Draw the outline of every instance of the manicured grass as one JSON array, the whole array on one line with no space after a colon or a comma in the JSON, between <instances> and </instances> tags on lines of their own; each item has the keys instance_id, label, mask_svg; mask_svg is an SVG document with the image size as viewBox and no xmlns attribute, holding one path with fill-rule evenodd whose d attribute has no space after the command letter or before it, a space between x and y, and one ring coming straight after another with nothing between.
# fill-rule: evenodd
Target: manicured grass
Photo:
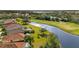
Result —
<instances>
[{"instance_id":1,"label":"manicured grass","mask_svg":"<svg viewBox=\"0 0 79 59\"><path fill-rule=\"evenodd\" d=\"M52 35L53 39L54 40L50 43L51 39L50 39L43 37L38 38L38 33L39 35L40 31L41 28L31 25L23 25L26 27L31 28L36 32L30 35L32 35L34 39L33 42L31 42L33 46L33 48L45 47L47 42L48 42L48 44L53 44L51 43L55 41L57 46L60 47L60 43L54 34ZM49 35L50 34L52 34L50 32L46 31L44 32Z\"/></svg>"},{"instance_id":2,"label":"manicured grass","mask_svg":"<svg viewBox=\"0 0 79 59\"><path fill-rule=\"evenodd\" d=\"M66 22L61 22L51 21L41 20L35 19L31 19L32 22L34 22L46 24L57 27L65 31L75 35L79 35L79 25L74 23Z\"/></svg>"},{"instance_id":3,"label":"manicured grass","mask_svg":"<svg viewBox=\"0 0 79 59\"><path fill-rule=\"evenodd\" d=\"M19 20L19 18L18 18L18 21L16 21L19 24L27 28L31 28L32 30L34 30L34 33L30 33L30 36L32 36L33 37L33 40L31 41L31 46L32 46L32 48L40 48L41 47L42 48L46 47L46 48L48 47L48 48L53 48L54 47L54 48L59 48L61 44L60 43L59 41L55 35L49 32L47 30L43 32L47 35L46 37L39 37L39 35L37 35L41 33L40 30L42 29L40 27L38 27L31 25L25 22L23 22L23 21ZM26 24L23 24L23 23L26 23ZM20 21L20 22L19 22Z\"/></svg>"}]
</instances>

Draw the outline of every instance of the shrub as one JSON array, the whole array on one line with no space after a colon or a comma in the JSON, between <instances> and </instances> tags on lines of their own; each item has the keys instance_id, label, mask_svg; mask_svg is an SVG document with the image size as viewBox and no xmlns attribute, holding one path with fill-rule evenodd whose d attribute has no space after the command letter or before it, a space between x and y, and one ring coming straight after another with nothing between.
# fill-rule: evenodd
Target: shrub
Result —
<instances>
[{"instance_id":1,"label":"shrub","mask_svg":"<svg viewBox=\"0 0 79 59\"><path fill-rule=\"evenodd\" d=\"M31 29L32 30L27 30L27 28L24 32L24 34L29 33L35 33L35 31Z\"/></svg>"},{"instance_id":2,"label":"shrub","mask_svg":"<svg viewBox=\"0 0 79 59\"><path fill-rule=\"evenodd\" d=\"M31 36L25 36L24 40L25 42L29 42L31 45L32 40L33 42L33 37Z\"/></svg>"},{"instance_id":3,"label":"shrub","mask_svg":"<svg viewBox=\"0 0 79 59\"><path fill-rule=\"evenodd\" d=\"M40 31L43 32L45 32L47 30L43 28L42 27Z\"/></svg>"},{"instance_id":4,"label":"shrub","mask_svg":"<svg viewBox=\"0 0 79 59\"><path fill-rule=\"evenodd\" d=\"M59 41L57 40L55 35L51 34L50 33L48 38L49 42L48 41L44 47L45 48L56 48L60 47Z\"/></svg>"},{"instance_id":5,"label":"shrub","mask_svg":"<svg viewBox=\"0 0 79 59\"><path fill-rule=\"evenodd\" d=\"M3 32L2 32L1 36L7 35L7 32L5 31Z\"/></svg>"},{"instance_id":6,"label":"shrub","mask_svg":"<svg viewBox=\"0 0 79 59\"><path fill-rule=\"evenodd\" d=\"M43 33L39 33L41 34L37 34L42 37L47 37L47 34Z\"/></svg>"},{"instance_id":7,"label":"shrub","mask_svg":"<svg viewBox=\"0 0 79 59\"><path fill-rule=\"evenodd\" d=\"M33 31L32 29L31 33L35 33L34 29Z\"/></svg>"},{"instance_id":8,"label":"shrub","mask_svg":"<svg viewBox=\"0 0 79 59\"><path fill-rule=\"evenodd\" d=\"M22 22L22 19L20 18L16 18L17 23L18 22Z\"/></svg>"}]
</instances>

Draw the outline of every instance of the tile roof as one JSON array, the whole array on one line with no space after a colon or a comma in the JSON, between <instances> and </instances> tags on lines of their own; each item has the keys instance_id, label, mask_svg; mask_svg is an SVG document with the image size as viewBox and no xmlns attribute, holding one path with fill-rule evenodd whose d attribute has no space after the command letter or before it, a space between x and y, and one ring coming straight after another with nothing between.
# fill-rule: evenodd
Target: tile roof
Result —
<instances>
[{"instance_id":1,"label":"tile roof","mask_svg":"<svg viewBox=\"0 0 79 59\"><path fill-rule=\"evenodd\" d=\"M16 42L14 43L0 43L0 48L21 48L25 47L26 43L24 42Z\"/></svg>"},{"instance_id":2,"label":"tile roof","mask_svg":"<svg viewBox=\"0 0 79 59\"><path fill-rule=\"evenodd\" d=\"M7 23L8 24L4 24L4 28L6 29L7 33L8 34L17 33L18 32L23 33L24 32L23 29L24 27L16 23L11 23L15 21L11 20L7 20L3 23Z\"/></svg>"},{"instance_id":3,"label":"tile roof","mask_svg":"<svg viewBox=\"0 0 79 59\"><path fill-rule=\"evenodd\" d=\"M24 40L25 35L22 33L13 33L15 34L8 35L3 37L3 42L11 42L20 41Z\"/></svg>"},{"instance_id":4,"label":"tile roof","mask_svg":"<svg viewBox=\"0 0 79 59\"><path fill-rule=\"evenodd\" d=\"M17 48L17 46L13 43L0 43L0 48Z\"/></svg>"},{"instance_id":5,"label":"tile roof","mask_svg":"<svg viewBox=\"0 0 79 59\"><path fill-rule=\"evenodd\" d=\"M16 48L21 48L25 47L26 43L24 42L17 42L14 44L18 47Z\"/></svg>"},{"instance_id":6,"label":"tile roof","mask_svg":"<svg viewBox=\"0 0 79 59\"><path fill-rule=\"evenodd\" d=\"M2 42L4 43L0 43L0 47L3 48L23 48L26 44L24 41L23 43L25 35L23 33L23 29L22 31L23 27L20 25L15 23L14 20L7 20L5 21L4 22L4 26L6 30L8 35L4 36ZM8 34L9 33L11 34Z\"/></svg>"},{"instance_id":7,"label":"tile roof","mask_svg":"<svg viewBox=\"0 0 79 59\"><path fill-rule=\"evenodd\" d=\"M4 24L15 23L15 21L13 20L8 20L4 21Z\"/></svg>"},{"instance_id":8,"label":"tile roof","mask_svg":"<svg viewBox=\"0 0 79 59\"><path fill-rule=\"evenodd\" d=\"M18 28L22 28L22 26L17 24L9 24L11 25L6 25L4 26L6 30L10 30Z\"/></svg>"}]
</instances>

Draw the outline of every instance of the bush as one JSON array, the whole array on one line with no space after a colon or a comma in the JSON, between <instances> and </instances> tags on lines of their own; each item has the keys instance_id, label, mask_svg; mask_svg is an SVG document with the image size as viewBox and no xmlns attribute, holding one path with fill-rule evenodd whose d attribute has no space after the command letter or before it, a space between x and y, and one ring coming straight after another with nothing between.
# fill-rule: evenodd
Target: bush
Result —
<instances>
[{"instance_id":1,"label":"bush","mask_svg":"<svg viewBox=\"0 0 79 59\"><path fill-rule=\"evenodd\" d=\"M32 40L33 42L33 37L31 36L25 36L24 40L25 42L29 42L31 45Z\"/></svg>"},{"instance_id":2,"label":"bush","mask_svg":"<svg viewBox=\"0 0 79 59\"><path fill-rule=\"evenodd\" d=\"M40 37L47 37L47 34L43 33L41 33L37 35L39 35L38 39Z\"/></svg>"},{"instance_id":3,"label":"bush","mask_svg":"<svg viewBox=\"0 0 79 59\"><path fill-rule=\"evenodd\" d=\"M7 32L5 31L3 32L2 32L1 36L3 36L7 35Z\"/></svg>"},{"instance_id":4,"label":"bush","mask_svg":"<svg viewBox=\"0 0 79 59\"><path fill-rule=\"evenodd\" d=\"M31 33L35 33L34 29L33 31L32 29Z\"/></svg>"},{"instance_id":5,"label":"bush","mask_svg":"<svg viewBox=\"0 0 79 59\"><path fill-rule=\"evenodd\" d=\"M22 21L22 19L20 18L16 18L17 23L18 22Z\"/></svg>"},{"instance_id":6,"label":"bush","mask_svg":"<svg viewBox=\"0 0 79 59\"><path fill-rule=\"evenodd\" d=\"M57 40L55 35L51 34L49 34L48 40L50 41L48 42L47 42L45 46L43 47L46 48L59 48L60 46L59 41Z\"/></svg>"},{"instance_id":7,"label":"bush","mask_svg":"<svg viewBox=\"0 0 79 59\"><path fill-rule=\"evenodd\" d=\"M45 18L45 20L50 20L50 16L44 16Z\"/></svg>"},{"instance_id":8,"label":"bush","mask_svg":"<svg viewBox=\"0 0 79 59\"><path fill-rule=\"evenodd\" d=\"M24 32L24 34L29 33L35 33L35 31L31 29L32 30L27 30L27 28Z\"/></svg>"},{"instance_id":9,"label":"bush","mask_svg":"<svg viewBox=\"0 0 79 59\"><path fill-rule=\"evenodd\" d=\"M42 17L37 17L34 19L37 19L42 20L46 18Z\"/></svg>"},{"instance_id":10,"label":"bush","mask_svg":"<svg viewBox=\"0 0 79 59\"><path fill-rule=\"evenodd\" d=\"M43 28L42 27L40 31L43 32L45 32L47 30Z\"/></svg>"}]
</instances>

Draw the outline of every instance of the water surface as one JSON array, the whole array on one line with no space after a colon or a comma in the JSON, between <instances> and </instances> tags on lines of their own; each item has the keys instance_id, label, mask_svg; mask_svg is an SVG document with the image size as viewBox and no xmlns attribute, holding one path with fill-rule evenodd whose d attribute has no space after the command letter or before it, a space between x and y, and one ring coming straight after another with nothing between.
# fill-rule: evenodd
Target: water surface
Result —
<instances>
[{"instance_id":1,"label":"water surface","mask_svg":"<svg viewBox=\"0 0 79 59\"><path fill-rule=\"evenodd\" d=\"M43 28L49 31L50 32L54 33L58 38L61 43L62 47L67 48L79 48L79 36L73 35L63 31L63 30L60 29L56 27L47 25L45 24L40 24L33 22L32 22L29 24Z\"/></svg>"}]
</instances>

